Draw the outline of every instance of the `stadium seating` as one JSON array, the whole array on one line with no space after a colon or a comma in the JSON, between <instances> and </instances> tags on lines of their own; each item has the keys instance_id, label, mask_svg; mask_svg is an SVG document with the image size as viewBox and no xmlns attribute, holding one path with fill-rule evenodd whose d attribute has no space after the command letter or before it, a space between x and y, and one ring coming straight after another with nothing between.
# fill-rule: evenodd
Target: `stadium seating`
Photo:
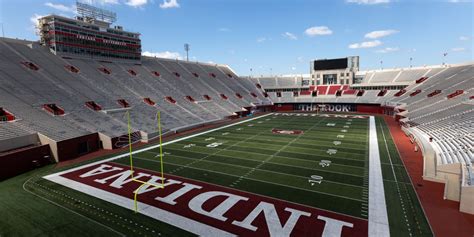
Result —
<instances>
[{"instance_id":1,"label":"stadium seating","mask_svg":"<svg viewBox=\"0 0 474 237\"><path fill-rule=\"evenodd\" d=\"M270 92L270 97L276 103L347 103L387 105L396 106L396 110L402 111L403 123L424 135L420 136L431 138L431 144L436 154L436 163L442 166L456 163L470 165L474 158L474 125L472 119L474 115L474 84L472 76L474 73L473 64L468 65L446 66L400 69L379 70L366 72L361 84L372 88L361 90L344 87L340 85L320 85L316 86L317 97L309 96L305 87L289 83L285 84L279 78L262 78L252 81L256 84L262 85L263 89L285 89L290 84L301 91L296 98L292 92ZM383 89L374 89L374 86L393 86L404 85L404 89L391 90Z\"/></svg>"},{"instance_id":2,"label":"stadium seating","mask_svg":"<svg viewBox=\"0 0 474 237\"><path fill-rule=\"evenodd\" d=\"M0 84L0 107L6 108L18 118L14 123L27 128L31 132L37 132L55 141L61 141L89 134L100 133L112 138L127 134L127 120L126 111L130 112L130 121L133 131L141 131L142 136L151 138L156 135L156 112L161 111L163 130L165 132L175 129L225 118L254 104L267 104L271 103L250 80L238 78L227 66L195 63L164 59L148 58L144 57L140 66L127 63L96 61L88 59L64 59L56 56L34 42L1 38L0 43ZM221 99L221 93L226 95L227 99ZM53 112L48 114L45 110Z\"/></svg>"}]
</instances>

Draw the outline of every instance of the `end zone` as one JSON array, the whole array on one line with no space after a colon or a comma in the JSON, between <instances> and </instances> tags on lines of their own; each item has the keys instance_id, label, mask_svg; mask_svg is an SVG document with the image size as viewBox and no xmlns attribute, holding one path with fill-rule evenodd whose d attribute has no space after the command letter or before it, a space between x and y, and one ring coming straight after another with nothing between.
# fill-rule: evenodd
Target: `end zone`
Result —
<instances>
[{"instance_id":1,"label":"end zone","mask_svg":"<svg viewBox=\"0 0 474 237\"><path fill-rule=\"evenodd\" d=\"M161 182L161 174L146 170L137 168L133 171L128 170L126 166L108 162L60 174L48 175L45 179L134 211L133 200L133 195L138 194L138 209L140 213L198 235L215 236L232 236L236 235L253 236L367 236L368 230L368 224L366 220L356 218L267 197L257 195L233 189L171 175L167 175L164 181L166 189L162 189L146 184L139 190L140 183L132 182L131 173L136 172L135 178L151 184Z\"/></svg>"}]
</instances>

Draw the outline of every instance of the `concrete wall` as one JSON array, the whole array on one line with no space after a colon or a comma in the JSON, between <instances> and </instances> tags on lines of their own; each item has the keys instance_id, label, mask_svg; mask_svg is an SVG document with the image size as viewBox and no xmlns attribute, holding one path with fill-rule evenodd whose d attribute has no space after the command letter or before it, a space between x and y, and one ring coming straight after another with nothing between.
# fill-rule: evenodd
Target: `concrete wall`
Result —
<instances>
[{"instance_id":1,"label":"concrete wall","mask_svg":"<svg viewBox=\"0 0 474 237\"><path fill-rule=\"evenodd\" d=\"M39 143L39 139L37 134L29 134L31 135L27 135L4 140L0 143L0 152L14 149L31 145L35 145Z\"/></svg>"},{"instance_id":2,"label":"concrete wall","mask_svg":"<svg viewBox=\"0 0 474 237\"><path fill-rule=\"evenodd\" d=\"M42 134L38 133L39 140L41 141L41 144L48 144L51 150L51 153L54 158L56 162L72 159L88 153L96 151L100 149L99 144L99 137L97 133L62 141L57 142ZM79 153L79 148L81 143L87 142L88 146L88 151L82 154Z\"/></svg>"},{"instance_id":3,"label":"concrete wall","mask_svg":"<svg viewBox=\"0 0 474 237\"><path fill-rule=\"evenodd\" d=\"M100 133L98 133L99 139L102 143L102 148L108 150L112 150L113 148L112 142L112 138L111 138L108 136L104 134Z\"/></svg>"},{"instance_id":4,"label":"concrete wall","mask_svg":"<svg viewBox=\"0 0 474 237\"><path fill-rule=\"evenodd\" d=\"M463 165L462 170L462 177L461 175L462 181L461 185L460 204L460 211L466 213L474 215L474 184L469 185L467 181L468 181L468 171L465 165Z\"/></svg>"},{"instance_id":5,"label":"concrete wall","mask_svg":"<svg viewBox=\"0 0 474 237\"><path fill-rule=\"evenodd\" d=\"M449 200L456 201L460 202L461 184L461 166L462 165L459 163L454 164L439 165L437 168L437 176L438 178L442 178L445 182L445 189L444 198Z\"/></svg>"},{"instance_id":6,"label":"concrete wall","mask_svg":"<svg viewBox=\"0 0 474 237\"><path fill-rule=\"evenodd\" d=\"M49 145L51 152L51 154L56 162L60 161L59 160L58 157L57 146L57 142L44 135L40 133L38 133L38 137L41 143L41 144L45 145L45 144Z\"/></svg>"}]
</instances>

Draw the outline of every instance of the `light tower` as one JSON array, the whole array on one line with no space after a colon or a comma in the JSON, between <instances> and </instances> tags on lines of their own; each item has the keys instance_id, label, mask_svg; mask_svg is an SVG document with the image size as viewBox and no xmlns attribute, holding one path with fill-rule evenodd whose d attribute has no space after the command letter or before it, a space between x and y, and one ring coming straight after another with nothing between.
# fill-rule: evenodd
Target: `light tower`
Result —
<instances>
[{"instance_id":1,"label":"light tower","mask_svg":"<svg viewBox=\"0 0 474 237\"><path fill-rule=\"evenodd\" d=\"M189 55L190 45L187 43L185 43L184 46L184 48L186 52L186 61L189 61Z\"/></svg>"}]
</instances>

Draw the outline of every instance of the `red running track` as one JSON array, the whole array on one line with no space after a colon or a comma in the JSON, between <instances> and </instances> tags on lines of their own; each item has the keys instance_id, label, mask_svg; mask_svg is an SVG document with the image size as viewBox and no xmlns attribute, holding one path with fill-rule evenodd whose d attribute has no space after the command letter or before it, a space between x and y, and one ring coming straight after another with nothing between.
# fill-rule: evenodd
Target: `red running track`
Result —
<instances>
[{"instance_id":1,"label":"red running track","mask_svg":"<svg viewBox=\"0 0 474 237\"><path fill-rule=\"evenodd\" d=\"M423 180L422 176L423 172L423 158L421 152L414 152L414 146L402 130L398 123L391 117L385 115L385 120L390 129L391 134L400 154L400 156L408 172L420 201L423 208L426 214L435 236L441 237L445 236L456 237L474 237L474 215L464 214L459 211L459 203L457 202L443 199L444 191L444 184Z\"/></svg>"}]
</instances>

